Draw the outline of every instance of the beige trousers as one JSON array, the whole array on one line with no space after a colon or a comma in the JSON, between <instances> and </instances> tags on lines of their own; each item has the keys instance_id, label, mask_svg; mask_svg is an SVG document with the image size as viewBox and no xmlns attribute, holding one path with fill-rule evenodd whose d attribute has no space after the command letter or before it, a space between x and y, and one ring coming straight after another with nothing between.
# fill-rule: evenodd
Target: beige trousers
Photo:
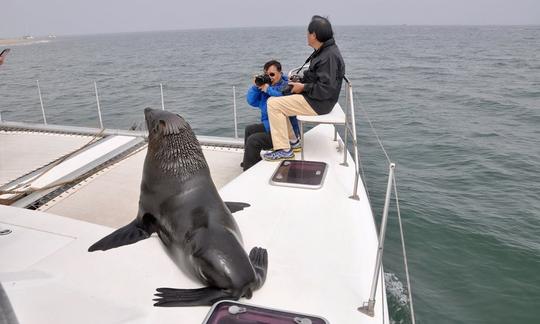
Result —
<instances>
[{"instance_id":1,"label":"beige trousers","mask_svg":"<svg viewBox=\"0 0 540 324\"><path fill-rule=\"evenodd\" d=\"M289 118L291 116L313 116L317 114L301 94L295 94L293 95L278 97L270 97L267 103L271 134L274 150L278 150L283 149L288 150L290 149L289 136L291 128Z\"/></svg>"}]
</instances>

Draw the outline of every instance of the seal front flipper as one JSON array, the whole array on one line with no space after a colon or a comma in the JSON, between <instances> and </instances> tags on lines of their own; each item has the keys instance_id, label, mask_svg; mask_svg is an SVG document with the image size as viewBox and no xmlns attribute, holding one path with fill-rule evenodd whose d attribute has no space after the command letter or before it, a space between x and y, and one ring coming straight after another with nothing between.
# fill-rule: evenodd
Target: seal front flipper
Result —
<instances>
[{"instance_id":1,"label":"seal front flipper","mask_svg":"<svg viewBox=\"0 0 540 324\"><path fill-rule=\"evenodd\" d=\"M150 237L153 232L155 232L155 218L149 215L145 215L142 222L136 219L127 225L115 231L89 247L88 251L91 252L98 250L106 251L106 250L135 243L146 238Z\"/></svg>"},{"instance_id":2,"label":"seal front flipper","mask_svg":"<svg viewBox=\"0 0 540 324\"><path fill-rule=\"evenodd\" d=\"M250 207L250 204L241 202L224 202L226 206L227 206L231 213L235 213L235 212L243 210L245 208Z\"/></svg>"},{"instance_id":3,"label":"seal front flipper","mask_svg":"<svg viewBox=\"0 0 540 324\"><path fill-rule=\"evenodd\" d=\"M238 297L234 298L231 293L224 289L209 287L204 287L206 288L192 289L158 288L155 296L159 297L152 300L157 301L153 306L162 307L174 307L197 306L211 306L216 302L225 299L238 299Z\"/></svg>"}]
</instances>

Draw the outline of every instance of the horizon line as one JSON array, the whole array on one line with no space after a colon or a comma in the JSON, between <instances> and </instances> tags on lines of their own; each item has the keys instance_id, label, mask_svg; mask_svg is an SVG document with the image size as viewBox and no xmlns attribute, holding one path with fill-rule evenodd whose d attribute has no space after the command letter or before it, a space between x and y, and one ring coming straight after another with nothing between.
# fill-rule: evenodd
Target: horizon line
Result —
<instances>
[{"instance_id":1,"label":"horizon line","mask_svg":"<svg viewBox=\"0 0 540 324\"><path fill-rule=\"evenodd\" d=\"M187 28L165 29L133 30L104 32L72 33L51 33L33 36L32 34L28 34L15 36L0 36L0 39L6 40L7 39L19 39L31 35L34 37L48 37L49 35L62 36L83 36L100 35L119 34L161 32L188 31L211 30L241 29L252 28L260 29L263 28L276 28L307 27L304 25L299 25L277 26L273 25L271 26L242 26L220 27L199 27ZM531 27L540 26L540 24L408 24L405 23L401 24L361 24L357 25L349 24L337 24L333 27Z\"/></svg>"}]
</instances>

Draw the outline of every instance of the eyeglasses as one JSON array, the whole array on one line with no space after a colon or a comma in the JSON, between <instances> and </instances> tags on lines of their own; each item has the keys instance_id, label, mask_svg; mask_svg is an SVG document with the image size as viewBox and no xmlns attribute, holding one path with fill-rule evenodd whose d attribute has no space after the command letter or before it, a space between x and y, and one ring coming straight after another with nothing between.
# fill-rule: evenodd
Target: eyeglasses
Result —
<instances>
[{"instance_id":1,"label":"eyeglasses","mask_svg":"<svg viewBox=\"0 0 540 324\"><path fill-rule=\"evenodd\" d=\"M272 72L271 73L267 73L270 77L274 77L276 74Z\"/></svg>"}]
</instances>

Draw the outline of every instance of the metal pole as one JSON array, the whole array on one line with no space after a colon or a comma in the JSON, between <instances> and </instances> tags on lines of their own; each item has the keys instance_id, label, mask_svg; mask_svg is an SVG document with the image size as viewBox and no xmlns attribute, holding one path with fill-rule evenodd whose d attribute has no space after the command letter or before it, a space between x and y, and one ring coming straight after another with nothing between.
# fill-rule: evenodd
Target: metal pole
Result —
<instances>
[{"instance_id":1,"label":"metal pole","mask_svg":"<svg viewBox=\"0 0 540 324\"><path fill-rule=\"evenodd\" d=\"M352 87L352 85L349 81L348 87L350 106L351 121L350 121L352 128L352 134L351 134L354 151L355 173L355 178L353 190L353 194L350 198L357 200L359 200L359 197L357 193L358 186L359 180L359 173L360 175L359 165L360 161L359 160L358 147L357 140L356 125L354 107L354 101Z\"/></svg>"},{"instance_id":2,"label":"metal pole","mask_svg":"<svg viewBox=\"0 0 540 324\"><path fill-rule=\"evenodd\" d=\"M234 126L235 136L236 140L238 138L237 121L237 114L236 97L235 86L233 86L233 101L234 119Z\"/></svg>"},{"instance_id":3,"label":"metal pole","mask_svg":"<svg viewBox=\"0 0 540 324\"><path fill-rule=\"evenodd\" d=\"M163 89L162 83L160 83L161 95L162 110L165 110L164 104L164 100Z\"/></svg>"},{"instance_id":4,"label":"metal pole","mask_svg":"<svg viewBox=\"0 0 540 324\"><path fill-rule=\"evenodd\" d=\"M386 230L388 214L388 210L394 174L395 164L390 162L389 170L389 174L387 187L384 206L383 210L383 214L380 231L379 237L379 241L374 273L369 300L369 301L362 306L358 308L359 311L368 315L369 316L374 317L375 296L378 280L382 263L382 259L384 247L385 234Z\"/></svg>"},{"instance_id":5,"label":"metal pole","mask_svg":"<svg viewBox=\"0 0 540 324\"><path fill-rule=\"evenodd\" d=\"M301 159L303 162L304 158L304 132L303 121L300 120L300 125L299 125L301 137L300 138L302 150L301 151Z\"/></svg>"},{"instance_id":6,"label":"metal pole","mask_svg":"<svg viewBox=\"0 0 540 324\"><path fill-rule=\"evenodd\" d=\"M43 119L45 125L47 125L46 117L43 103L42 96L39 83L39 80L36 80L37 84L39 97L42 111Z\"/></svg>"},{"instance_id":7,"label":"metal pole","mask_svg":"<svg viewBox=\"0 0 540 324\"><path fill-rule=\"evenodd\" d=\"M96 99L97 103L98 115L100 124L100 128L102 129L104 128L103 125L101 111L99 99L97 85L96 81L94 81L95 89Z\"/></svg>"}]
</instances>

